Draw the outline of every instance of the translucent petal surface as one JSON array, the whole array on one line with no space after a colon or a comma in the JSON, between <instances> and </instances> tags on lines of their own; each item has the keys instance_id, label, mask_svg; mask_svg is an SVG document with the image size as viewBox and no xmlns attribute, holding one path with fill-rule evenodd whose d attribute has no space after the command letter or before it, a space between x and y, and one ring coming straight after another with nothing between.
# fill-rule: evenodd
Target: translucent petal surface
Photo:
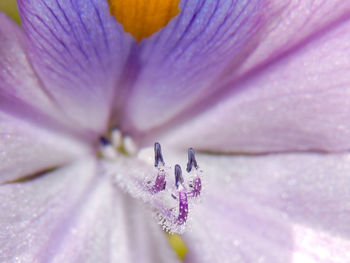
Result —
<instances>
[{"instance_id":1,"label":"translucent petal surface","mask_svg":"<svg viewBox=\"0 0 350 263\"><path fill-rule=\"evenodd\" d=\"M349 73L350 43L350 21L340 25L330 32L322 36L276 63L242 81L233 88L238 88L225 96L218 97L215 105L207 111L188 121L180 128L172 130L168 135L167 142L176 147L190 145L198 149L231 152L255 152L321 150L342 150L350 148L350 124L349 120L350 110L350 77Z\"/></svg>"},{"instance_id":2,"label":"translucent petal surface","mask_svg":"<svg viewBox=\"0 0 350 263\"><path fill-rule=\"evenodd\" d=\"M137 262L178 262L174 253L170 248L164 234L154 222L149 213L135 201L126 196L118 189L114 187L108 177L98 172L94 161L86 160L71 166L60 169L35 180L24 183L0 186L1 211L8 211L0 216L1 229L0 234L0 260L5 261L14 261L18 259L22 262L124 262L128 263Z\"/></svg>"},{"instance_id":3,"label":"translucent petal surface","mask_svg":"<svg viewBox=\"0 0 350 263\"><path fill-rule=\"evenodd\" d=\"M289 0L284 3L277 0L272 0L271 5L275 7L271 10L282 10L267 27L259 44L240 69L240 73L259 65L262 66L267 63L284 56L286 53L295 51L303 45L316 39L321 35L342 23L345 20L349 19L350 13L350 3L345 1L337 0L332 1L296 0ZM227 77L231 78L229 74Z\"/></svg>"},{"instance_id":4,"label":"translucent petal surface","mask_svg":"<svg viewBox=\"0 0 350 263\"><path fill-rule=\"evenodd\" d=\"M286 154L284 155L250 156L229 156L197 155L198 163L206 173L205 195L202 204L194 211L192 231L187 232L184 236L189 252L187 262L291 262L348 262L350 258L349 250L350 246L349 208L350 191L348 186L350 182L349 170L350 166L350 155Z\"/></svg>"},{"instance_id":5,"label":"translucent petal surface","mask_svg":"<svg viewBox=\"0 0 350 263\"><path fill-rule=\"evenodd\" d=\"M22 0L18 2L22 19L23 27L28 37L31 54L31 60L46 89L70 117L83 127L100 132L105 130L111 108L111 104L115 95L119 95L115 88L119 79L129 47L127 37L117 22L109 13L107 1L99 1L93 0L89 1L35 0Z\"/></svg>"},{"instance_id":6,"label":"translucent petal surface","mask_svg":"<svg viewBox=\"0 0 350 263\"><path fill-rule=\"evenodd\" d=\"M26 47L23 33L17 24L8 18L4 14L0 14L0 78L1 87L0 94L1 108L4 108L4 104L19 102L41 110L52 115L58 111L54 104L50 100L48 94L43 90L40 82L31 66L26 53Z\"/></svg>"},{"instance_id":7,"label":"translucent petal surface","mask_svg":"<svg viewBox=\"0 0 350 263\"><path fill-rule=\"evenodd\" d=\"M47 95L40 84L28 61L25 51L25 46L23 40L23 36L18 27L10 19L0 14L0 132L0 183L15 179L24 176L28 176L45 169L52 168L75 159L78 155L82 155L87 151L86 146L71 137L67 135L73 128L66 122L64 122L60 112ZM75 131L82 135L81 131Z\"/></svg>"},{"instance_id":8,"label":"translucent petal surface","mask_svg":"<svg viewBox=\"0 0 350 263\"><path fill-rule=\"evenodd\" d=\"M0 13L0 105L0 110L7 113L27 120L38 126L49 128L54 130L77 135L81 139L91 137L91 134L79 127L76 122L73 123L57 104L38 77L30 62L24 33L18 25L4 15Z\"/></svg>"},{"instance_id":9,"label":"translucent petal surface","mask_svg":"<svg viewBox=\"0 0 350 263\"><path fill-rule=\"evenodd\" d=\"M48 262L51 257L59 250L63 238L69 226L74 220L75 216L78 212L78 207L84 205L84 201L95 188L96 181L92 181L96 171L95 164L90 162L76 165L63 169L63 168L35 180L17 184L4 185L0 187L1 211L8 211L0 215L1 229L0 239L1 247L1 261L15 261L16 257L20 258L24 262ZM73 180L80 183L71 183Z\"/></svg>"},{"instance_id":10,"label":"translucent petal surface","mask_svg":"<svg viewBox=\"0 0 350 263\"><path fill-rule=\"evenodd\" d=\"M0 183L2 183L24 177L33 175L35 173L40 172L46 169L50 169L70 162L85 155L91 151L88 147L71 138L55 132L51 130L42 129L28 122L4 113L0 112Z\"/></svg>"}]
</instances>

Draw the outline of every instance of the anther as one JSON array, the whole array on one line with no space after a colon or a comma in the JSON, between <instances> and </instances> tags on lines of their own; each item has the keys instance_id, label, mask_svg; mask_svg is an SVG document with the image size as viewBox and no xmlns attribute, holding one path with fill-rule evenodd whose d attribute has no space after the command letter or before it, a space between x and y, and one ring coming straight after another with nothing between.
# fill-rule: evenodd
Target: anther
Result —
<instances>
[{"instance_id":1,"label":"anther","mask_svg":"<svg viewBox=\"0 0 350 263\"><path fill-rule=\"evenodd\" d=\"M100 152L101 156L107 159L111 160L115 160L117 157L117 153L112 145L109 140L105 137L100 137Z\"/></svg>"},{"instance_id":2,"label":"anther","mask_svg":"<svg viewBox=\"0 0 350 263\"><path fill-rule=\"evenodd\" d=\"M159 143L157 141L154 145L155 159L155 167L158 167L159 166L159 162L161 162L164 167L165 163L166 162L164 162L161 150L161 147Z\"/></svg>"},{"instance_id":3,"label":"anther","mask_svg":"<svg viewBox=\"0 0 350 263\"><path fill-rule=\"evenodd\" d=\"M190 196L195 198L199 196L200 196L202 188L202 185L201 180L199 176L195 176L193 179L192 184L189 186L191 187Z\"/></svg>"},{"instance_id":4,"label":"anther","mask_svg":"<svg viewBox=\"0 0 350 263\"><path fill-rule=\"evenodd\" d=\"M182 176L182 170L180 166L181 165L176 164L175 167L175 183L177 188L179 188L179 184L181 183L181 186L184 182L184 180Z\"/></svg>"},{"instance_id":5,"label":"anther","mask_svg":"<svg viewBox=\"0 0 350 263\"><path fill-rule=\"evenodd\" d=\"M188 151L188 160L186 172L187 170L188 174L192 170L193 166L197 169L198 167L195 157L195 152L193 148L189 148Z\"/></svg>"},{"instance_id":6,"label":"anther","mask_svg":"<svg viewBox=\"0 0 350 263\"><path fill-rule=\"evenodd\" d=\"M110 145L110 144L109 140L105 137L101 136L103 137L100 137L100 143L104 146L106 146Z\"/></svg>"},{"instance_id":7,"label":"anther","mask_svg":"<svg viewBox=\"0 0 350 263\"><path fill-rule=\"evenodd\" d=\"M134 140L129 136L125 136L124 139L124 147L126 151L129 155L134 155L138 152L138 148Z\"/></svg>"},{"instance_id":8,"label":"anther","mask_svg":"<svg viewBox=\"0 0 350 263\"><path fill-rule=\"evenodd\" d=\"M182 176L182 171L180 165L176 164L175 167L175 178L176 186L178 190L179 204L179 213L177 219L177 223L178 225L182 225L187 221L188 213L188 200L186 190L183 185L184 181L183 177Z\"/></svg>"},{"instance_id":9,"label":"anther","mask_svg":"<svg viewBox=\"0 0 350 263\"><path fill-rule=\"evenodd\" d=\"M195 156L195 151L191 147L188 151L188 160L187 169L188 173L178 164L171 167L165 162L162 153L161 145L157 142L153 146L144 151L143 159L147 161L148 165L155 168L149 170L144 176L137 168L134 172L134 176L133 180L129 180L122 176L118 177L122 185L126 184L127 188L134 196L150 203L153 208L155 217L162 226L164 230L170 233L183 233L190 218L190 210L201 201L202 189L203 183L201 179L203 172L198 165ZM172 177L169 173L173 173Z\"/></svg>"},{"instance_id":10,"label":"anther","mask_svg":"<svg viewBox=\"0 0 350 263\"><path fill-rule=\"evenodd\" d=\"M190 185L189 185L191 189L190 193L190 196L195 198L199 196L201 192L202 188L202 184L200 176L201 170L200 172L198 168L199 168L195 158L195 152L193 148L189 148L188 153L188 160L187 167L186 171L192 175L192 181ZM195 170L193 171L192 172L194 166Z\"/></svg>"},{"instance_id":11,"label":"anther","mask_svg":"<svg viewBox=\"0 0 350 263\"><path fill-rule=\"evenodd\" d=\"M111 133L111 140L112 144L115 148L119 148L122 144L123 140L123 136L120 130L118 129L113 129Z\"/></svg>"},{"instance_id":12,"label":"anther","mask_svg":"<svg viewBox=\"0 0 350 263\"><path fill-rule=\"evenodd\" d=\"M159 169L158 174L156 178L155 183L152 187L151 190L152 193L155 194L161 191L165 190L166 186L166 174L164 170Z\"/></svg>"},{"instance_id":13,"label":"anther","mask_svg":"<svg viewBox=\"0 0 350 263\"><path fill-rule=\"evenodd\" d=\"M164 162L161 150L161 147L159 143L157 141L154 145L155 163L154 165L157 169L157 176L155 182L155 183L151 189L151 191L154 195L155 194L159 192L165 190L166 186L166 171L164 170L165 162ZM161 163L161 165L158 164Z\"/></svg>"}]
</instances>

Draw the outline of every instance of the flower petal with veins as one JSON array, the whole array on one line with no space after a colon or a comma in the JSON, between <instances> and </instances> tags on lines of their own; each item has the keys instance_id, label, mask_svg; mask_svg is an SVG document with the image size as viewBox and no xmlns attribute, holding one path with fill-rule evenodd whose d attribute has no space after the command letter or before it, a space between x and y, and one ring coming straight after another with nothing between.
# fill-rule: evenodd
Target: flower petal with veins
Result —
<instances>
[{"instance_id":1,"label":"flower petal with veins","mask_svg":"<svg viewBox=\"0 0 350 263\"><path fill-rule=\"evenodd\" d=\"M169 144L174 147L185 147L189 144L198 149L213 151L236 152L251 152L302 151L312 150L337 151L349 149L350 145L350 60L350 21L347 21L303 48L272 65L233 86L233 91L223 97L218 97L217 103L207 111L198 115L166 134L167 139L163 139L163 145Z\"/></svg>"},{"instance_id":2,"label":"flower petal with veins","mask_svg":"<svg viewBox=\"0 0 350 263\"><path fill-rule=\"evenodd\" d=\"M76 130L62 118L60 110L55 106L42 88L40 82L32 68L26 54L26 48L24 36L17 25L4 15L0 14L0 63L0 145L0 184L35 174L43 170L53 168L70 162L90 152L89 147L79 141L83 139L85 132L80 130ZM75 136L81 137L77 141Z\"/></svg>"},{"instance_id":3,"label":"flower petal with veins","mask_svg":"<svg viewBox=\"0 0 350 263\"><path fill-rule=\"evenodd\" d=\"M350 194L349 186L350 182L350 155L304 154L276 154L264 156L227 156L197 155L198 160L206 171L207 183L206 194L202 205L194 211L192 230L184 234L184 239L188 247L189 254L187 260L194 263L219 262L272 262L333 262L344 263L350 261L350 228L348 222L350 218L350 208L349 204Z\"/></svg>"},{"instance_id":4,"label":"flower petal with veins","mask_svg":"<svg viewBox=\"0 0 350 263\"><path fill-rule=\"evenodd\" d=\"M350 2L339 0L327 1L301 0L289 0L283 3L285 1L273 0L271 4L277 11L279 8L283 11L276 16L272 23L270 23L264 33L264 35L260 40L259 46L255 49L239 70L239 74L232 74L232 72L227 72L227 78L232 80L232 75L236 76L248 71L259 66L263 66L277 59L282 58L287 53L296 51L301 47L316 40L321 35L325 34L343 23L350 18Z\"/></svg>"},{"instance_id":5,"label":"flower petal with veins","mask_svg":"<svg viewBox=\"0 0 350 263\"><path fill-rule=\"evenodd\" d=\"M26 104L45 112L51 115L57 115L58 110L55 107L41 86L40 82L30 64L30 62L26 53L26 47L25 36L18 25L3 14L0 14L0 24L2 25L0 28L0 69L1 67L0 76L1 91L0 96L0 106L3 111L9 100L12 103L18 102L22 104ZM21 107L12 109L12 111L20 111Z\"/></svg>"},{"instance_id":6,"label":"flower petal with veins","mask_svg":"<svg viewBox=\"0 0 350 263\"><path fill-rule=\"evenodd\" d=\"M18 4L24 30L29 40L29 49L32 55L31 61L40 78L44 84L47 91L62 108L71 119L84 128L96 132L101 133L105 131L111 110L114 97L119 95L120 91L117 87L130 46L131 37L127 37L119 24L109 13L107 1L89 0L68 1L56 0L19 0Z\"/></svg>"},{"instance_id":7,"label":"flower petal with veins","mask_svg":"<svg viewBox=\"0 0 350 263\"><path fill-rule=\"evenodd\" d=\"M102 173L98 168L95 161L86 159L81 162L47 174L30 182L0 186L0 210L8 212L0 214L0 221L2 225L0 229L0 260L6 262L13 261L20 258L22 262L126 262L134 263L139 262L141 257L144 263L165 262L178 262L175 254L168 245L165 235L153 220L149 212L145 210L139 203L112 187L109 177ZM129 243L133 246L133 250L129 250ZM72 185L72 179L76 182Z\"/></svg>"},{"instance_id":8,"label":"flower petal with veins","mask_svg":"<svg viewBox=\"0 0 350 263\"><path fill-rule=\"evenodd\" d=\"M15 261L16 257L20 257L23 262L45 262L45 260L53 257L58 249L62 244L63 238L65 234L69 233L69 227L72 223L74 219L78 209L84 205L85 198L95 189L95 185L98 180L95 176L96 166L95 161L88 160L84 160L84 162L75 164L64 168L59 169L49 174L28 182L17 183L0 186L1 211L8 211L0 214L0 221L2 226L0 229L0 261L5 262ZM77 183L71 184L72 180L76 180Z\"/></svg>"},{"instance_id":9,"label":"flower petal with veins","mask_svg":"<svg viewBox=\"0 0 350 263\"><path fill-rule=\"evenodd\" d=\"M180 4L180 14L176 17L162 30L148 39L143 41L138 48L138 59L141 66L125 107L122 123L124 129L134 133L143 132L165 123L191 105L201 99L205 99L209 93L216 91L216 85L212 85L212 81L230 64L239 64L244 57L245 52L252 49L258 40L260 31L269 20L269 2L265 0L242 1L234 0L229 1L225 0L212 1L200 0L183 0Z\"/></svg>"},{"instance_id":10,"label":"flower petal with veins","mask_svg":"<svg viewBox=\"0 0 350 263\"><path fill-rule=\"evenodd\" d=\"M69 136L50 130L38 127L32 123L12 115L7 114L0 112L0 184L25 177L31 176L46 169L50 169L67 164L83 157L91 153L92 149Z\"/></svg>"},{"instance_id":11,"label":"flower petal with veins","mask_svg":"<svg viewBox=\"0 0 350 263\"><path fill-rule=\"evenodd\" d=\"M137 155L121 157L105 139L110 155L97 158L95 142L112 126L117 126L123 133L129 132L123 143L118 133L111 136L121 150L136 148L133 142L147 133L144 143L182 121L184 126L167 134L165 152L192 146L197 149L218 152L246 151L255 152L319 150L346 150L350 147L348 118L350 111L348 83L349 31L349 4L339 0L331 1L223 0L181 0L179 7L182 11L166 27L139 43L123 31L122 27L109 12L107 0L68 1L58 0L18 0L26 38L6 18L0 32L0 138L1 181L13 181L0 187L0 223L0 261L51 262L178 262L167 243L164 235L144 208L148 205L162 220L169 219L164 226L182 233L181 225L190 218L190 229L183 235L190 250L186 262L323 262L350 262L349 185L350 158L348 154L277 154L254 156L200 155L197 162L206 171L202 180L195 170L194 150L189 152L188 174L181 176L180 167L176 165L176 178L167 175L162 158L148 166ZM18 180L18 176L63 165L42 175ZM183 163L185 156L174 153L175 160L165 154L164 163ZM188 200L200 195L202 202L194 209L187 206ZM94 157L87 159L90 149L94 149Z\"/></svg>"}]
</instances>

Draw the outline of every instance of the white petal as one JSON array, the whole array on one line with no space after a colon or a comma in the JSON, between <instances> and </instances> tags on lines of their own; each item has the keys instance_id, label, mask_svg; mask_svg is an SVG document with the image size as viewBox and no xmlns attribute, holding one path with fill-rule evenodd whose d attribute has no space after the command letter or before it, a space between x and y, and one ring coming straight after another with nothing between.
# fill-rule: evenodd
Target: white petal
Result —
<instances>
[{"instance_id":1,"label":"white petal","mask_svg":"<svg viewBox=\"0 0 350 263\"><path fill-rule=\"evenodd\" d=\"M0 216L0 262L7 262L13 261L28 262L121 262L125 263L140 262L178 262L174 252L170 248L165 235L147 211L135 200L124 194L115 186L111 183L110 178L100 171L93 160L85 160L84 162L60 169L36 179L22 183L5 185L0 187L0 207L3 212Z\"/></svg>"},{"instance_id":2,"label":"white petal","mask_svg":"<svg viewBox=\"0 0 350 263\"><path fill-rule=\"evenodd\" d=\"M30 64L26 52L25 37L18 25L4 15L0 13L0 183L12 180L69 162L89 151L84 144L78 142L77 138L83 140L82 132L73 140L71 130L76 128L69 126L64 116L50 98L41 84Z\"/></svg>"},{"instance_id":3,"label":"white petal","mask_svg":"<svg viewBox=\"0 0 350 263\"><path fill-rule=\"evenodd\" d=\"M50 169L72 161L89 153L90 149L82 143L68 136L52 130L41 128L32 123L25 120L0 111L0 183L2 183L23 177L28 176L46 169Z\"/></svg>"},{"instance_id":4,"label":"white petal","mask_svg":"<svg viewBox=\"0 0 350 263\"><path fill-rule=\"evenodd\" d=\"M265 152L319 150L328 151L341 151L350 147L350 84L349 64L350 50L349 42L350 34L350 22L342 24L329 33L323 35L301 49L269 66L262 69L236 85L233 85L234 91L219 100L209 110L198 115L172 130L163 141L175 147L183 147L187 145L203 150L231 152Z\"/></svg>"},{"instance_id":5,"label":"white petal","mask_svg":"<svg viewBox=\"0 0 350 263\"><path fill-rule=\"evenodd\" d=\"M288 262L350 262L350 227L348 223L350 219L350 155L287 154L285 155L250 156L198 156L198 163L207 173L205 186L206 190L203 203L194 212L194 223L191 231L184 236L189 249L188 262Z\"/></svg>"},{"instance_id":6,"label":"white petal","mask_svg":"<svg viewBox=\"0 0 350 263\"><path fill-rule=\"evenodd\" d=\"M70 225L78 208L83 204L84 200L94 188L96 183L94 180L95 169L95 163L91 161L86 161L66 168L62 168L36 179L29 181L20 183L4 185L0 187L1 212L0 217L0 261L5 262L13 261L17 258L24 262L43 262L54 252L54 248L59 246L59 240L65 235L66 227Z\"/></svg>"}]
</instances>

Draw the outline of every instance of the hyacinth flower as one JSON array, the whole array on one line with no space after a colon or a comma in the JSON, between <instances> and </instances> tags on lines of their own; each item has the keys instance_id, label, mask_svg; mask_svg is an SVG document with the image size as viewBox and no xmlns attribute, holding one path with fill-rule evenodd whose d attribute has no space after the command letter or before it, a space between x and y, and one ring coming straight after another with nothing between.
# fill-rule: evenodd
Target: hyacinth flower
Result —
<instances>
[{"instance_id":1,"label":"hyacinth flower","mask_svg":"<svg viewBox=\"0 0 350 263\"><path fill-rule=\"evenodd\" d=\"M18 0L22 29L4 15L0 18L0 262L180 262L168 243L165 231L180 234L188 249L184 262L350 262L350 156L347 152L350 146L350 4L346 1L216 0L148 1L64 0Z\"/></svg>"}]
</instances>

